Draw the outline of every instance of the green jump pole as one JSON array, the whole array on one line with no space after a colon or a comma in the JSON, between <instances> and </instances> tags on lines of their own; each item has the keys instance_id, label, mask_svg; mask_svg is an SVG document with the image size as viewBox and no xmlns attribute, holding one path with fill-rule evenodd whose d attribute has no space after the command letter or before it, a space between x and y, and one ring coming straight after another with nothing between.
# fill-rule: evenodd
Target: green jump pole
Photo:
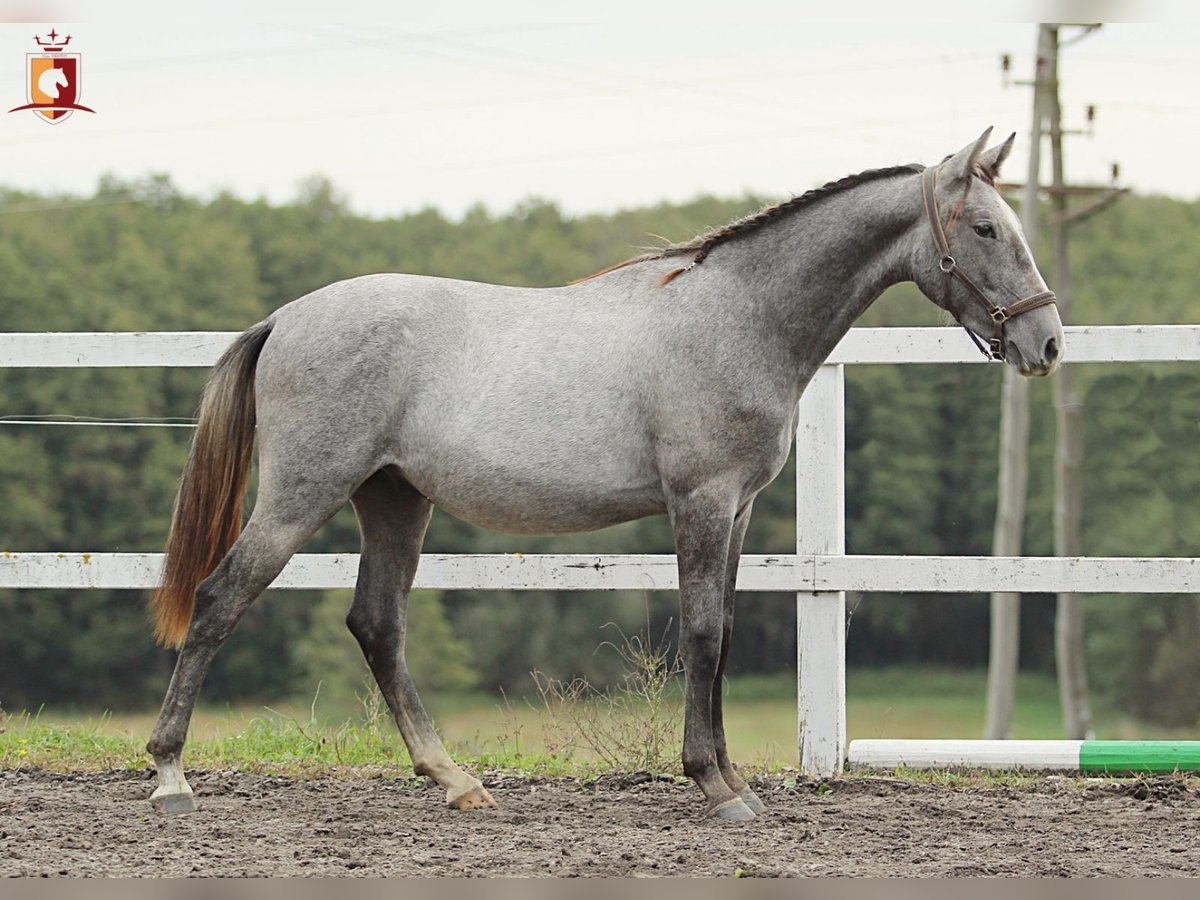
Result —
<instances>
[{"instance_id":1,"label":"green jump pole","mask_svg":"<svg viewBox=\"0 0 1200 900\"><path fill-rule=\"evenodd\" d=\"M1103 772L1110 773L1200 771L1200 741L1110 741L1092 740L1082 742L1079 752L1079 770L1086 772Z\"/></svg>"}]
</instances>

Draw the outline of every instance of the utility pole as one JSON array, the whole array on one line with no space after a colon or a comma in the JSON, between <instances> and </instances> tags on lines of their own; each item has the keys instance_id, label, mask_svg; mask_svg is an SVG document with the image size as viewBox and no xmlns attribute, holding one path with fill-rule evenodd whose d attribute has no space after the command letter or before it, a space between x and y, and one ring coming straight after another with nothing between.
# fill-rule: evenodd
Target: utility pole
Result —
<instances>
[{"instance_id":1,"label":"utility pole","mask_svg":"<svg viewBox=\"0 0 1200 900\"><path fill-rule=\"evenodd\" d=\"M1053 383L1057 441L1054 471L1054 553L1058 556L1082 556L1082 502L1081 479L1083 448L1083 411L1075 386L1075 370L1069 364L1061 366ZM1060 700L1066 736L1071 739L1087 739L1093 736L1084 646L1084 611L1082 594L1059 593L1056 600L1055 643ZM1061 317L1069 321L1072 302L1068 253L1069 225L1106 207L1124 192L1116 189L1105 190L1096 201L1082 208L1068 212L1064 173L1062 139L1063 135L1056 52L1052 74L1054 88L1050 94L1049 120L1052 157L1052 191L1053 281ZM1088 26L1081 36L1090 33L1100 26ZM1094 108L1088 107L1089 124L1094 116ZM1056 49L1059 36L1054 28Z\"/></svg>"},{"instance_id":2,"label":"utility pole","mask_svg":"<svg viewBox=\"0 0 1200 900\"><path fill-rule=\"evenodd\" d=\"M1017 556L1021 554L1028 480L1029 408L1029 383L1007 365L1003 373L997 500L992 549L993 556ZM1019 657L1020 594L1015 592L993 592L990 599L990 635L987 695L984 739L1011 738ZM1033 246L1037 236L1040 153L1045 119L1047 86L1051 76L1048 63L1057 41L1050 25L1040 25L1038 35L1029 164L1021 210L1022 226L1028 243Z\"/></svg>"},{"instance_id":3,"label":"utility pole","mask_svg":"<svg viewBox=\"0 0 1200 900\"><path fill-rule=\"evenodd\" d=\"M1060 315L1065 322L1070 320L1071 292L1068 252L1068 225L1103 210L1127 191L1122 188L1069 186L1065 183L1062 144L1063 130L1058 75L1059 25L1039 25L1037 66L1034 87L1034 124L1029 173L1025 185L998 185L1003 190L1022 189L1022 223L1029 245L1034 245L1038 229L1039 152L1042 134L1050 136L1053 178L1048 190L1053 212L1047 223L1052 229L1051 285L1057 295ZM1057 441L1054 468L1054 555L1082 556L1081 523L1082 407L1075 390L1073 369L1064 364L1053 379ZM1007 369L1003 402L998 508L993 555L1019 555L1027 482L1028 394L1014 386L1024 384ZM1090 738L1092 729L1084 653L1083 597L1062 592L1056 599L1055 642L1060 698L1068 738ZM992 641L989 664L988 705L985 737L1009 737L1018 658L1019 594L992 594ZM1068 210L1068 196L1098 195L1091 203ZM1071 42L1095 31L1099 25L1088 25ZM1094 118L1094 107L1087 108L1089 131Z\"/></svg>"}]
</instances>

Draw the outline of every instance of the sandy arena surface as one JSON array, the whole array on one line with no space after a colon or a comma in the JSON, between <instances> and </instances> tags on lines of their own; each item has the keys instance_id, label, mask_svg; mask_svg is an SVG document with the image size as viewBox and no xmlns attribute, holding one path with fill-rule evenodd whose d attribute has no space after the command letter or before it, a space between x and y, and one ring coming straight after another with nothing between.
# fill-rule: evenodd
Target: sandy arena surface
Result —
<instances>
[{"instance_id":1,"label":"sandy arena surface","mask_svg":"<svg viewBox=\"0 0 1200 900\"><path fill-rule=\"evenodd\" d=\"M790 787L781 776L755 781L769 811L751 823L731 824L700 818L701 796L694 787L642 776L584 785L574 781L483 776L500 808L473 812L448 812L441 792L423 779L378 778L297 780L226 772L188 773L201 808L193 815L167 818L150 810L153 773L61 774L32 771L0 771L0 876L177 876L401 876L732 876L738 870L752 876L1200 875L1200 790L1172 777L1129 782L1045 780L1023 787L950 787L863 776Z\"/></svg>"}]
</instances>

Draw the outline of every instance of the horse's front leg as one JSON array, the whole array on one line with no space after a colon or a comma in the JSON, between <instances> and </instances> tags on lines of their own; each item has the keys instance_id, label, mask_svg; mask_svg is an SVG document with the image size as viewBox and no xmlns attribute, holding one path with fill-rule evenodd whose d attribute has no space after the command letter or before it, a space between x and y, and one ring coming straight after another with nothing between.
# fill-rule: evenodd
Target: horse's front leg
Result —
<instances>
[{"instance_id":1,"label":"horse's front leg","mask_svg":"<svg viewBox=\"0 0 1200 900\"><path fill-rule=\"evenodd\" d=\"M743 541L750 517L753 500L743 506L734 521L730 538L723 604L723 619L721 651L712 694L712 721L717 762L724 779L734 793L739 795L753 813L758 814L765 811L765 806L736 770L728 754L724 729L722 692L724 675L731 647L736 591L736 583Z\"/></svg>"},{"instance_id":2,"label":"horse's front leg","mask_svg":"<svg viewBox=\"0 0 1200 900\"><path fill-rule=\"evenodd\" d=\"M738 504L736 496L701 490L672 498L670 509L678 557L681 615L680 643L686 676L684 743L682 757L684 773L695 781L708 800L708 814L727 821L752 820L754 813L724 779L719 765L714 734L712 699L720 666L724 620L724 601L730 541Z\"/></svg>"}]
</instances>

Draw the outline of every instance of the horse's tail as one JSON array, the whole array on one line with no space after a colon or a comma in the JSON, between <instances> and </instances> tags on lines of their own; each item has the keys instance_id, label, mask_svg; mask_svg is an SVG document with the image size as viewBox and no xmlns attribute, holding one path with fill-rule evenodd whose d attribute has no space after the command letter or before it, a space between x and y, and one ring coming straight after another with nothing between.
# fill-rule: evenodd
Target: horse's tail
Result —
<instances>
[{"instance_id":1,"label":"horse's tail","mask_svg":"<svg viewBox=\"0 0 1200 900\"><path fill-rule=\"evenodd\" d=\"M254 379L259 356L273 325L265 320L240 335L214 366L203 393L196 432L180 484L165 549L166 558L162 579L150 602L157 639L166 646L181 647L193 616L196 588L216 568L241 532L243 494L251 464L256 418Z\"/></svg>"}]
</instances>

